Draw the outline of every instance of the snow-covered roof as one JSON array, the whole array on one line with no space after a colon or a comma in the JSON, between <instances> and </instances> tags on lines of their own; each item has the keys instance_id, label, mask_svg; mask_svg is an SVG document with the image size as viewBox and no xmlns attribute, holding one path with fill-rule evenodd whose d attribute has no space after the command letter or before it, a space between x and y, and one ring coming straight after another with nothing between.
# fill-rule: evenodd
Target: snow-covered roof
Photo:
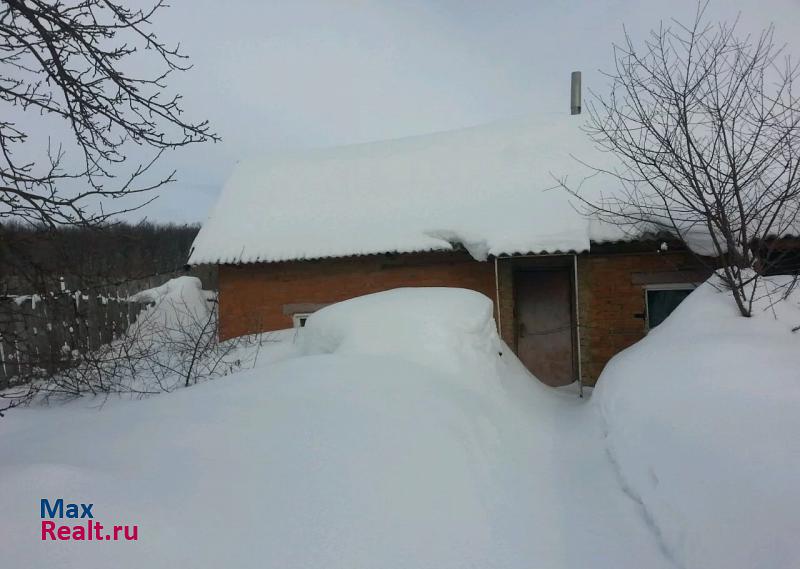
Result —
<instances>
[{"instance_id":1,"label":"snow-covered roof","mask_svg":"<svg viewBox=\"0 0 800 569\"><path fill-rule=\"evenodd\" d=\"M592 173L576 157L596 165L597 152L581 129L582 117L552 114L443 133L381 142L283 154L240 162L227 182L216 205L195 241L189 263L248 263L400 252L447 250L461 244L477 258L500 254L585 251L598 230L572 205L569 193L555 187L557 177L575 186ZM613 180L596 177L584 181L606 190ZM620 236L607 234L614 228L602 228L600 241Z\"/></svg>"}]
</instances>

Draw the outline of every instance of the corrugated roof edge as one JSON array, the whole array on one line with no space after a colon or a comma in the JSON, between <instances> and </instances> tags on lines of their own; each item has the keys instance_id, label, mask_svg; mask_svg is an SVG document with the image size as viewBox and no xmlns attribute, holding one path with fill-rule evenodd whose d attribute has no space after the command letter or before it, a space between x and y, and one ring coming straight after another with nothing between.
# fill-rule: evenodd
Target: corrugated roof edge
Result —
<instances>
[{"instance_id":1,"label":"corrugated roof edge","mask_svg":"<svg viewBox=\"0 0 800 569\"><path fill-rule=\"evenodd\" d=\"M351 259L384 255L397 255L432 252L439 252L443 253L457 251L466 251L464 247L443 248L433 248L409 250L394 250L365 253L359 253L347 255L335 255L266 260L256 259L243 260L239 259L225 260L221 259L211 260L202 260L198 262L189 263L189 266L208 265L240 265L263 264L273 264L290 262L317 261L332 259ZM584 253L588 250L547 250L522 252L489 254L487 258L529 255L567 255ZM616 241L603 241L598 243L630 242L635 240L618 240Z\"/></svg>"},{"instance_id":2,"label":"corrugated roof edge","mask_svg":"<svg viewBox=\"0 0 800 569\"><path fill-rule=\"evenodd\" d=\"M278 259L261 259L257 257L254 259L246 259L238 258L224 259L220 258L207 260L205 259L195 262L187 263L191 266L202 265L214 265L212 264L224 265L272 264L289 262L312 261L316 261L328 259L347 259L392 254L408 254L430 252L446 252L455 250L454 248L443 247L439 248L435 248L404 250L397 250L377 251L365 253L356 253L345 255L332 255L300 257L294 257ZM191 261L191 252L189 261Z\"/></svg>"},{"instance_id":3,"label":"corrugated roof edge","mask_svg":"<svg viewBox=\"0 0 800 569\"><path fill-rule=\"evenodd\" d=\"M357 253L346 255L334 255L310 257L299 257L282 259L262 260L258 258L245 260L239 259L230 259L202 260L198 262L187 263L187 266L210 265L239 265L284 263L288 262L317 261L332 259L351 259L393 254L395 255L434 252L467 251L463 246L405 250L397 250L379 251L367 253ZM639 242L643 243L661 240L674 240L674 237L668 234L650 233L641 236L621 239L591 240L591 245L603 245L626 244ZM552 250L505 252L489 254L487 258L525 256L571 255L591 252L591 250ZM768 239L800 239L800 234L787 234L782 236L769 236Z\"/></svg>"}]
</instances>

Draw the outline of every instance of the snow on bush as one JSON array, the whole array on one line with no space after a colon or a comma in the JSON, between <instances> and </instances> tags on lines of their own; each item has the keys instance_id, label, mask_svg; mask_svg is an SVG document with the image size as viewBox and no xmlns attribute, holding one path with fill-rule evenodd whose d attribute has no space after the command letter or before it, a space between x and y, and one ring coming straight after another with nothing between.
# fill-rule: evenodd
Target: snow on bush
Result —
<instances>
[{"instance_id":1,"label":"snow on bush","mask_svg":"<svg viewBox=\"0 0 800 569\"><path fill-rule=\"evenodd\" d=\"M800 490L800 334L790 331L800 324L800 291L784 299L786 280L776 277L761 281L753 318L740 317L730 294L708 282L694 291L665 322L652 331L646 338L613 359L604 372L592 397L606 421L608 450L628 491L642 506L665 546L679 566L706 569L740 567L794 568L800 558Z\"/></svg>"},{"instance_id":2,"label":"snow on bush","mask_svg":"<svg viewBox=\"0 0 800 569\"><path fill-rule=\"evenodd\" d=\"M193 325L194 323L208 320L212 314L212 308L209 302L214 300L214 293L202 289L202 283L197 277L184 276L171 279L161 286L142 291L131 296L130 301L145 303L152 305L144 318L139 318L132 328L147 326L149 333L157 333L157 327L168 329L176 329Z\"/></svg>"},{"instance_id":3,"label":"snow on bush","mask_svg":"<svg viewBox=\"0 0 800 569\"><path fill-rule=\"evenodd\" d=\"M137 293L129 299L134 302L149 303L147 307L139 313L135 321L112 342L88 353L76 355L73 365L48 378L34 382L32 391L25 391L25 396L64 397L118 393L145 395L192 385L200 381L225 376L255 360L264 340L271 341L273 337L243 338L223 343L218 342L216 300L213 292L203 290L200 280L194 277L185 276L172 279L160 286Z\"/></svg>"},{"instance_id":4,"label":"snow on bush","mask_svg":"<svg viewBox=\"0 0 800 569\"><path fill-rule=\"evenodd\" d=\"M365 354L395 357L415 362L447 374L459 374L491 381L497 378L497 360L506 349L499 338L493 316L493 302L483 294L466 289L432 288L401 288L355 298L329 306L313 314L309 319L301 337L305 353Z\"/></svg>"}]
</instances>

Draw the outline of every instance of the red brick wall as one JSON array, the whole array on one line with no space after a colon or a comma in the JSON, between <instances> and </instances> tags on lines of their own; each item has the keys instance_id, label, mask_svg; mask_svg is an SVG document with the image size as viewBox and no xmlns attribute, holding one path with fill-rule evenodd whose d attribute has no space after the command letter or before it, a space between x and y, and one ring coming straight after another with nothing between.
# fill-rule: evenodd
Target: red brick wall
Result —
<instances>
[{"instance_id":1,"label":"red brick wall","mask_svg":"<svg viewBox=\"0 0 800 569\"><path fill-rule=\"evenodd\" d=\"M336 302L361 295L406 286L443 286L473 289L494 298L495 288L493 263L477 262L464 253L440 253L392 255L375 255L355 258L312 261L299 261L265 264L225 265L219 266L220 336L225 339L249 333L287 328L292 326L292 317L284 313L284 306L288 304L305 303L316 304Z\"/></svg>"},{"instance_id":2,"label":"red brick wall","mask_svg":"<svg viewBox=\"0 0 800 569\"><path fill-rule=\"evenodd\" d=\"M681 272L697 272L700 267L688 254L676 252L661 254L655 253L588 255L580 255L578 266L581 352L582 373L586 384L593 385L606 364L613 356L642 338L646 333L646 321L640 317L645 311L645 286L640 280L649 280L651 284L670 281L669 277Z\"/></svg>"},{"instance_id":3,"label":"red brick wall","mask_svg":"<svg viewBox=\"0 0 800 569\"><path fill-rule=\"evenodd\" d=\"M654 253L658 246L656 242L645 252L608 252L579 255L578 260L578 294L580 325L581 370L585 384L594 385L605 365L614 355L642 338L646 333L646 321L640 317L645 311L645 280L651 284L681 281L687 275L683 282L696 280L699 266L691 257L682 252ZM515 271L560 266L572 269L573 258L569 256L519 256L499 259L500 307L500 324L502 338L514 349L516 341L516 322L514 278Z\"/></svg>"},{"instance_id":4,"label":"red brick wall","mask_svg":"<svg viewBox=\"0 0 800 569\"><path fill-rule=\"evenodd\" d=\"M464 253L440 253L377 255L344 259L219 266L220 316L220 337L225 339L249 333L292 327L292 317L284 312L285 304L328 304L361 295L404 286L450 286L476 290L496 300L494 262L477 262ZM697 269L697 265L684 253L647 253L607 253L578 256L578 268L582 373L586 384L594 384L608 360L617 353L642 338L646 332L646 321L639 317L645 310L644 284L637 282L637 275L657 275ZM519 257L499 259L500 296L502 336L510 346L514 347L514 305L513 274L516 269L563 261L546 257L534 258Z\"/></svg>"}]
</instances>

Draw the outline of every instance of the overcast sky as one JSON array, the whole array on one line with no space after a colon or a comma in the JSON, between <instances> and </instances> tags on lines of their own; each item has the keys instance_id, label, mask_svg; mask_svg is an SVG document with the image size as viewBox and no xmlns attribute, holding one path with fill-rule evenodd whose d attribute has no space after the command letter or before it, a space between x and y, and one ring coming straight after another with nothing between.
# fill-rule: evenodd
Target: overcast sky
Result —
<instances>
[{"instance_id":1,"label":"overcast sky","mask_svg":"<svg viewBox=\"0 0 800 569\"><path fill-rule=\"evenodd\" d=\"M281 149L325 146L400 137L466 126L534 112L568 112L569 72L582 69L584 88L603 88L597 70L611 67L611 43L621 39L624 25L638 38L665 18L692 19L696 4L690 0L525 1L234 0L173 0L171 7L161 12L155 26L163 39L181 43L194 65L192 71L173 77L171 85L185 95L184 106L192 118L208 118L224 141L180 150L165 158L166 164L177 169L179 182L164 190L158 200L136 215L164 221L203 221L237 159ZM774 21L778 42L786 42L794 55L800 56L800 0L716 0L709 9L714 18L734 19L741 12L741 29L756 31Z\"/></svg>"}]
</instances>

